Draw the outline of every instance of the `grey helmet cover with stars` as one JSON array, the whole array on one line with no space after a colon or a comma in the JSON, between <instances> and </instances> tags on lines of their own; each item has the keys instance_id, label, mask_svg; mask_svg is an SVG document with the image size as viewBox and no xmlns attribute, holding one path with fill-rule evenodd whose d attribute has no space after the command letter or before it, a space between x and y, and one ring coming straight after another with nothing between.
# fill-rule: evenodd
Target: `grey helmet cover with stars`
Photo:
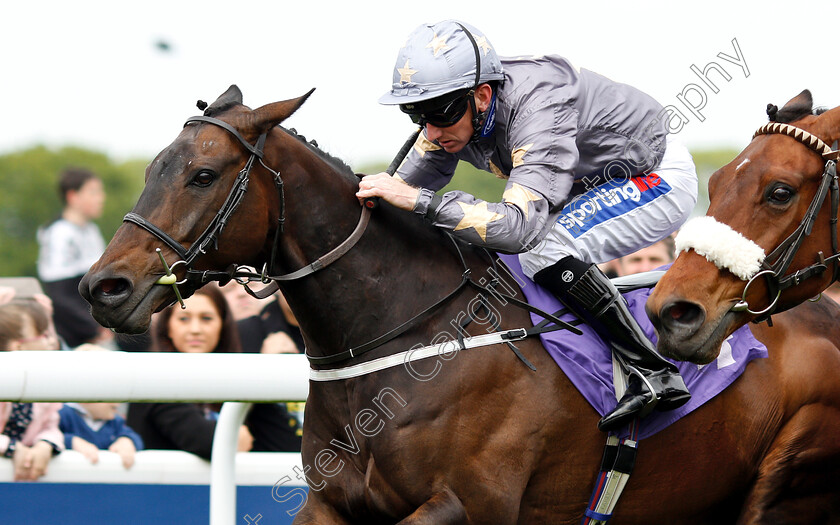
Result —
<instances>
[{"instance_id":1,"label":"grey helmet cover with stars","mask_svg":"<svg viewBox=\"0 0 840 525\"><path fill-rule=\"evenodd\" d=\"M432 99L457 90L475 88L476 58L475 48L459 24L463 25L472 35L478 47L480 60L480 83L504 79L501 62L489 41L482 33L469 24L447 20L433 24L422 24L410 34L405 44L399 51L394 70L392 89L378 100L380 104L391 105L412 103Z\"/></svg>"}]
</instances>

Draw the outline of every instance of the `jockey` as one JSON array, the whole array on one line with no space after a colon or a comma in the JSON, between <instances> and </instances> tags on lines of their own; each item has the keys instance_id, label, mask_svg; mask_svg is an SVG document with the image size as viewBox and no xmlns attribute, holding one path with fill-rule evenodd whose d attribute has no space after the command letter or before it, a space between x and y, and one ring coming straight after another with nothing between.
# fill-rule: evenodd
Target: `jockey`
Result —
<instances>
[{"instance_id":1,"label":"jockey","mask_svg":"<svg viewBox=\"0 0 840 525\"><path fill-rule=\"evenodd\" d=\"M503 252L518 253L524 274L549 290L604 338L630 375L628 388L614 410L599 421L600 430L613 430L655 409L672 410L686 403L691 397L675 366L660 356L630 313L624 299L596 264L626 255L671 235L688 217L697 199L697 175L688 150L669 135L663 107L644 92L572 65L569 61L556 55L499 58L487 38L470 25L450 20L417 27L398 54L391 90L378 100L383 104L396 105L424 130L393 178L384 172L362 178L358 198L380 197L395 206L409 210L467 242ZM460 159L508 180L501 202L487 202L459 190L436 195L450 180Z\"/></svg>"}]
</instances>

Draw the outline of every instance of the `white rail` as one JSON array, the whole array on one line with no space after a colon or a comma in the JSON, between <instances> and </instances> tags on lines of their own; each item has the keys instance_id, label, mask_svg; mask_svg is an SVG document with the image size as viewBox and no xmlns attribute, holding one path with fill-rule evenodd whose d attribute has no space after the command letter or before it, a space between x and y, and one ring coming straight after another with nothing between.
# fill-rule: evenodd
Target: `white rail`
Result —
<instances>
[{"instance_id":1,"label":"white rail","mask_svg":"<svg viewBox=\"0 0 840 525\"><path fill-rule=\"evenodd\" d=\"M308 395L309 367L304 355L296 354L202 354L127 352L28 351L24 352L0 352L0 400L26 402L94 402L98 401L127 402L171 401L176 402L223 402L227 401L266 402L301 401Z\"/></svg>"},{"instance_id":2,"label":"white rail","mask_svg":"<svg viewBox=\"0 0 840 525\"><path fill-rule=\"evenodd\" d=\"M224 402L214 437L210 481L210 525L236 524L235 457L238 431L250 402L304 401L308 395L309 367L304 355L140 353L118 352L28 352L0 352L0 401L37 402Z\"/></svg>"}]
</instances>

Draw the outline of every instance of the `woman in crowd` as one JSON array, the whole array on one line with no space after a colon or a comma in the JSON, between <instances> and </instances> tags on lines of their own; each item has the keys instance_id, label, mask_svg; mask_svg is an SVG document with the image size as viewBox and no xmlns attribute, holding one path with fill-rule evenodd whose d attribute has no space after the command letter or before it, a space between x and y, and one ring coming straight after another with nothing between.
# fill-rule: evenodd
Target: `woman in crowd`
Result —
<instances>
[{"instance_id":1,"label":"woman in crowd","mask_svg":"<svg viewBox=\"0 0 840 525\"><path fill-rule=\"evenodd\" d=\"M241 351L238 330L229 305L217 286L209 285L196 291L194 295L185 300L186 309L172 306L157 314L151 329L153 351L195 353L237 353ZM145 449L171 449L188 451L206 459L210 458L213 438L220 405L180 403L131 403L129 407L127 420L130 427L139 433L145 444ZM289 432L287 421L278 416L273 418L275 404L255 404L239 432L238 451L276 451L276 436Z\"/></svg>"}]
</instances>

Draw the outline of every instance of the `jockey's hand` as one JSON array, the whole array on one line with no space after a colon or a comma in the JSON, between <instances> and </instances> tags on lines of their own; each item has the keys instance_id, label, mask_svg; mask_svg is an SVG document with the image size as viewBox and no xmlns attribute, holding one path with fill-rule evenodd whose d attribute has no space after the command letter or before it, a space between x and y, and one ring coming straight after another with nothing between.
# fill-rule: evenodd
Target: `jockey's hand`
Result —
<instances>
[{"instance_id":1,"label":"jockey's hand","mask_svg":"<svg viewBox=\"0 0 840 525\"><path fill-rule=\"evenodd\" d=\"M413 211L416 202L420 191L419 189L409 185L398 178L393 177L388 174L383 172L377 174L364 176L360 182L360 187L356 195L362 202L365 198L379 197L396 207L402 209L409 211Z\"/></svg>"}]
</instances>

